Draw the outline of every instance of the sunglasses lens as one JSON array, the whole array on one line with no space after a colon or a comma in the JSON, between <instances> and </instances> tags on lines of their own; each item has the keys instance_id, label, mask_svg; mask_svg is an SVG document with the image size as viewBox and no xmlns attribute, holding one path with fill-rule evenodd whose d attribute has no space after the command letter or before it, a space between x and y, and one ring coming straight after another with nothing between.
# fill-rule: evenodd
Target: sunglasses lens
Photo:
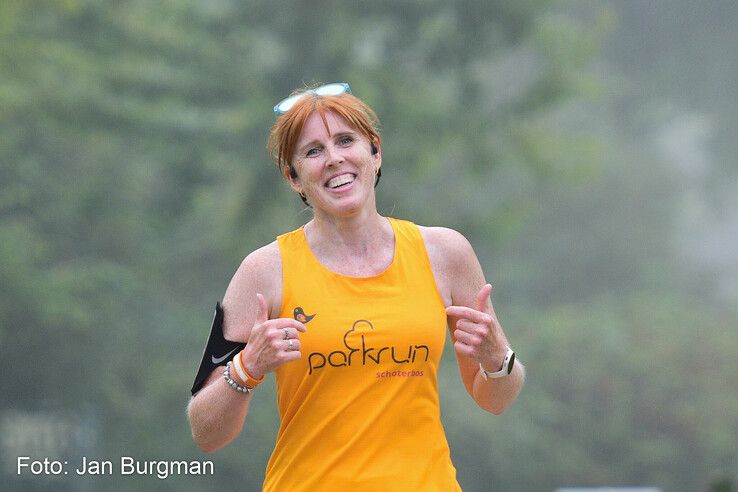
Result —
<instances>
[{"instance_id":1,"label":"sunglasses lens","mask_svg":"<svg viewBox=\"0 0 738 492\"><path fill-rule=\"evenodd\" d=\"M334 83L319 87L313 90L309 90L289 97L277 104L274 108L274 112L276 116L283 114L290 110L295 103L306 94L313 93L322 96L336 96L351 92L350 88L347 83Z\"/></svg>"},{"instance_id":2,"label":"sunglasses lens","mask_svg":"<svg viewBox=\"0 0 738 492\"><path fill-rule=\"evenodd\" d=\"M314 92L319 95L324 96L335 96L340 95L346 92L350 92L346 85L337 83L335 84L330 84L317 88Z\"/></svg>"},{"instance_id":3,"label":"sunglasses lens","mask_svg":"<svg viewBox=\"0 0 738 492\"><path fill-rule=\"evenodd\" d=\"M275 108L275 113L280 114L286 113L304 94L299 94L289 97L278 104Z\"/></svg>"}]
</instances>

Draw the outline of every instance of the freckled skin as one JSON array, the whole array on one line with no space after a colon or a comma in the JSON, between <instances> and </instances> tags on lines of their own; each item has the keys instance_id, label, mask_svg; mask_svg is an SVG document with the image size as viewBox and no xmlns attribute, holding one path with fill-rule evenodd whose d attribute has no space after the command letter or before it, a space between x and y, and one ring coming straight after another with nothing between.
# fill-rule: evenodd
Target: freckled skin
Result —
<instances>
[{"instance_id":1,"label":"freckled skin","mask_svg":"<svg viewBox=\"0 0 738 492\"><path fill-rule=\"evenodd\" d=\"M326 113L327 127L318 113L313 113L307 120L297 144L293 164L297 174L297 178L288 177L291 187L296 191L305 195L314 210L316 217L327 218L332 216L345 217L376 210L374 188L377 171L381 165L380 153L372 154L371 144L366 137L355 130L341 117L332 113ZM343 173L348 173L354 176L353 182L336 189L331 189L326 186L329 180Z\"/></svg>"}]
</instances>

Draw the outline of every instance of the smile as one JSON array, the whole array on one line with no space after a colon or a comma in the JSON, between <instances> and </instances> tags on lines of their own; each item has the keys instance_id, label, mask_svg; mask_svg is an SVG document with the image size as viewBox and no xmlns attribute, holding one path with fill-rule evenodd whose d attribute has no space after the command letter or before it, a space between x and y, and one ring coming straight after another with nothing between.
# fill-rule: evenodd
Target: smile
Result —
<instances>
[{"instance_id":1,"label":"smile","mask_svg":"<svg viewBox=\"0 0 738 492\"><path fill-rule=\"evenodd\" d=\"M326 183L327 187L331 189L336 189L351 183L355 180L356 176L350 173L345 173L332 178Z\"/></svg>"}]
</instances>

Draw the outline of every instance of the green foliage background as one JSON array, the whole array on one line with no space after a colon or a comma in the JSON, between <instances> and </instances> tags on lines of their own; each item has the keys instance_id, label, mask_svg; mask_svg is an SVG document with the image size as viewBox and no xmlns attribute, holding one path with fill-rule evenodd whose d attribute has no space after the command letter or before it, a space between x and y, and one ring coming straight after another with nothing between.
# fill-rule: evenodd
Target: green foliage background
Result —
<instances>
[{"instance_id":1,"label":"green foliage background","mask_svg":"<svg viewBox=\"0 0 738 492\"><path fill-rule=\"evenodd\" d=\"M426 224L454 227L470 238L496 291L493 300L508 335L528 368L528 381L518 401L501 418L485 414L465 395L449 351L440 376L443 416L460 482L465 490L544 491L561 486L652 485L671 491L707 490L712 482L738 480L737 286L738 264L735 81L738 10L733 2L686 2L499 0L337 2L226 0L197 1L4 0L0 5L0 451L2 480L12 490L258 490L277 427L272 380L256 397L244 433L226 449L206 457L192 443L184 411L214 307L243 255L310 218L270 163L265 148L274 103L301 84L344 80L377 111L383 123L384 179L378 190L380 212ZM18 477L16 456L115 459L123 454L143 459L213 459L217 473L211 477Z\"/></svg>"}]
</instances>

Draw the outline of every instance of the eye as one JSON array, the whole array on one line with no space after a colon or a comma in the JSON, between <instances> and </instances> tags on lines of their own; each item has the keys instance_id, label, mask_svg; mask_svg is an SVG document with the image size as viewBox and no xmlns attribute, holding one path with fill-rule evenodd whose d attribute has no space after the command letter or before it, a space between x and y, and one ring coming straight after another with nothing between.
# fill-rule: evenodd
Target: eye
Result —
<instances>
[{"instance_id":1,"label":"eye","mask_svg":"<svg viewBox=\"0 0 738 492\"><path fill-rule=\"evenodd\" d=\"M342 135L338 140L338 144L341 145L345 146L351 144L354 140L353 136L347 135Z\"/></svg>"},{"instance_id":2,"label":"eye","mask_svg":"<svg viewBox=\"0 0 738 492\"><path fill-rule=\"evenodd\" d=\"M314 147L307 150L305 155L307 156L305 157L310 157L314 156L318 154L320 149L318 147Z\"/></svg>"}]
</instances>

